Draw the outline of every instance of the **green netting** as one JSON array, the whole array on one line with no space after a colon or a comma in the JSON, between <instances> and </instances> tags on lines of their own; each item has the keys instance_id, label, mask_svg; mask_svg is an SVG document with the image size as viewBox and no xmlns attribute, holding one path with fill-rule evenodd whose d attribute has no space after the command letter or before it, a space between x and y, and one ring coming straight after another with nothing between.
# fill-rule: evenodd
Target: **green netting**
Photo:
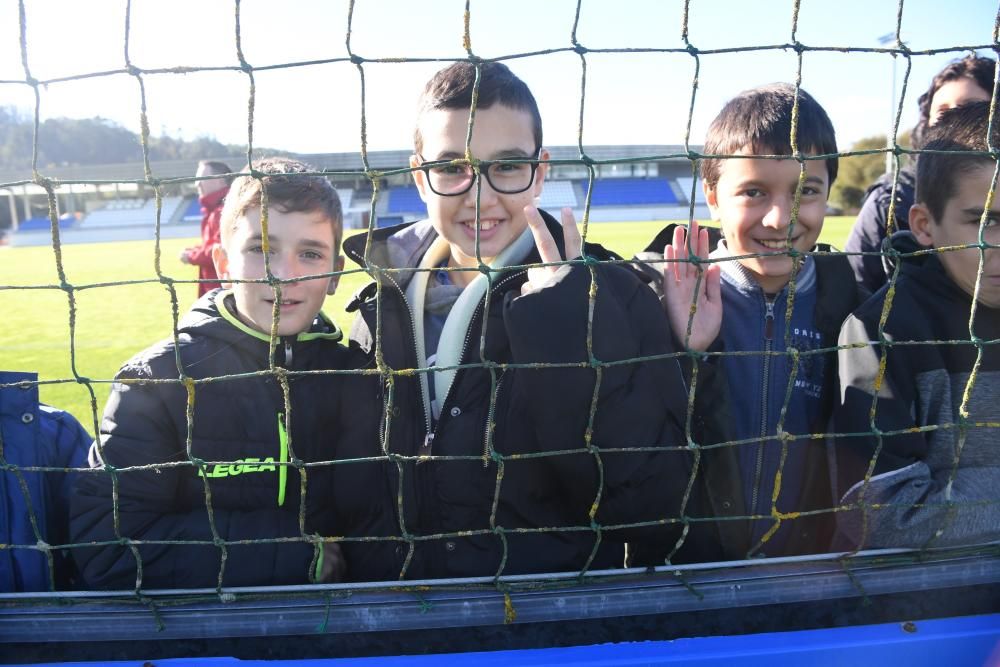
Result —
<instances>
[{"instance_id":1,"label":"green netting","mask_svg":"<svg viewBox=\"0 0 1000 667\"><path fill-rule=\"evenodd\" d=\"M500 542L503 554L494 585L504 592L514 585L504 580L507 551L507 536L516 533L552 532L576 532L593 533L593 549L579 574L585 574L609 532L646 526L679 525L684 529L671 554L681 547L690 525L702 521L712 521L717 518L689 516L686 512L702 453L710 449L733 447L774 439L782 442L782 464L773 482L774 491L769 516L752 515L729 517L725 520L771 519L775 524L760 541L765 544L783 522L814 514L856 510L859 506L838 506L803 512L781 512L776 502L782 485L781 473L791 442L804 438L817 439L834 436L876 436L880 444L875 454L879 454L882 438L896 433L880 431L874 423L878 400L873 401L871 412L871 428L870 432L793 434L784 430L785 419L801 358L810 355L822 356L837 353L839 347L804 350L796 349L792 336L791 306L795 298L797 273L806 254L793 249L787 253L793 258L794 268L789 290L784 329L786 351L772 354L790 356L792 368L776 433L760 438L707 444L698 442L692 424L695 417L695 398L700 384L696 363L689 387L689 398L686 409L686 433L684 442L655 442L612 448L601 448L592 442L593 428L599 413L599 397L605 372L611 367L627 364L651 363L669 358L697 361L724 355L761 355L762 351L731 351L705 354L686 349L669 355L657 355L611 362L595 358L592 343L595 303L600 297L596 271L597 259L586 256L566 262L556 262L543 265L571 264L584 266L590 273L589 306L587 337L588 360L570 364L505 364L489 360L486 353L487 329L485 323L478 336L479 362L445 367L393 369L383 359L381 344L381 310L377 315L380 325L376 331L375 368L364 371L329 370L303 373L288 370L275 363L273 344L269 369L260 373L195 379L187 375L177 354L177 378L157 380L124 380L140 384L161 383L183 386L187 399L186 457L179 461L118 468L109 465L80 474L108 475L113 482L115 511L115 539L105 544L124 546L131 550L136 562L135 595L154 606L143 594L143 565L139 547L145 544L201 544L213 546L222 553L217 594L228 600L232 595L221 590L230 548L235 545L287 541L296 541L319 545L326 543L393 541L407 549L407 556L399 577L404 580L415 549L419 543L480 535L492 535ZM265 70L292 69L318 63L351 63L356 67L361 90L361 119L360 132L362 169L316 172L331 177L359 177L371 182L370 231L375 229L376 206L382 194L382 183L386 177L409 173L413 170L404 164L395 169L377 170L372 168L369 160L365 102L366 67L375 64L423 61L427 59L367 59L352 52L352 19L356 3L352 0L346 18L346 46L349 56L307 63L285 63L256 68L243 55L240 24L241 4L239 0L234 1L235 48L239 63L239 67L188 67L169 69L145 69L135 66L130 59L130 30L131 2L127 3L125 13L124 65L117 71L86 74L42 81L33 77L29 66L31 50L26 29L29 19L23 0L19 0L20 48L25 78L18 81L0 81L4 84L24 84L34 93L34 144L30 180L0 183L0 187L15 187L30 184L40 186L47 193L51 226L51 245L59 284L22 286L0 285L0 290L30 290L57 289L66 294L68 308L69 348L72 378L43 378L38 384L77 383L89 391L92 419L88 430L99 432L101 407L98 403L94 386L112 382L113 378L90 378L77 371L82 353L76 347L78 304L78 292L115 286L158 282L169 293L173 326L172 335L177 343L180 306L177 286L196 282L166 274L161 265L161 211L164 187L193 182L193 178L161 178L154 172L149 155L150 134L146 103L146 77L153 75L182 75L201 71L222 70L243 72L249 85L246 123L248 164L257 157L254 142L256 91L255 73ZM192 451L195 408L201 386L221 382L251 382L260 377L271 377L280 385L284 398L284 427L289 436L295 415L290 398L289 379L309 374L343 375L362 373L381 376L385 390L384 423L380 433L372 430L373 443L381 437L381 454L373 446L373 457L363 459L305 462L295 455L295 441L289 438L289 460L275 464L300 471L299 535L295 537L236 541L226 541L217 529L213 513L212 490L207 472L212 465L237 465L235 461L215 461L198 458ZM495 485L492 491L492 510L489 526L449 533L427 534L413 532L404 520L400 520L400 534L393 537L361 536L323 536L310 533L306 528L306 499L310 496L309 477L312 470L330 466L351 465L366 462L387 462L397 467L399 478L396 500L398 515L404 516L403 484L408 471L407 464L415 462L420 456L409 456L388 450L386 443L393 426L395 386L398 378L464 368L483 368L489 371L491 386L489 411L490 421L485 430L482 446L469 447L469 454L462 456L431 455L435 461L473 461L485 466L497 465ZM590 222L591 200L599 165L651 162L668 158L684 158L690 162L692 175L697 183L698 160L705 157L735 157L727 155L705 155L696 150L691 140L691 127L695 108L702 57L739 51L793 51L797 56L797 69L794 83L797 90L802 84L803 54L814 52L882 53L903 59L906 65L892 136L897 137L913 60L921 56L986 48L997 49L1000 19L994 28L993 43L956 45L947 49L911 50L901 41L901 27L904 14L904 1L899 0L894 44L888 48L828 47L803 44L797 37L800 2L795 0L790 5L791 16L789 40L785 43L744 48L700 49L689 39L688 20L692 8L690 1L685 2L679 28L685 47L676 49L588 48L577 39L577 27L583 7L582 0L577 3L573 28L564 45L538 52L507 54L494 60L515 61L520 58L561 53L576 53L580 63L578 158L570 160L551 160L550 164L577 164L587 168L588 184L581 226L582 236L586 242ZM689 55L694 64L683 153L596 159L587 154L583 140L584 111L587 98L588 55L611 53L626 54L635 53L676 53ZM38 143L41 112L40 89L68 81L123 73L132 77L139 92L144 175L141 179L99 179L59 180L48 177L38 165ZM91 284L73 284L65 270L57 211L56 192L60 186L78 184L104 184L129 183L151 188L156 201L155 282L148 279ZM592 370L595 380L593 395L589 405L588 426L578 448L531 454L504 454L494 447L496 404L501 376L505 371L522 368L586 368ZM498 524L496 517L506 465L516 461L544 457L556 457L584 452L593 458L598 474L598 489L588 510L589 524L570 526L540 526L532 528L511 528ZM118 490L121 476L151 470L165 469L169 467L196 468L202 471L207 509L213 537L210 541L148 541L136 539L121 533L118 518ZM686 489L679 516L663 516L651 521L601 526L596 518L604 497L604 457L609 454L654 452L653 451L691 452L695 467ZM1000 423L978 420L968 412L969 397L979 378L978 372L985 348L997 341L981 339L973 333L978 309L974 306L970 315L968 339L955 341L928 341L933 344L974 346L978 358L966 385L957 420L953 423L915 427L920 432L949 429L959 430L958 447L948 483L955 479L967 430L976 427L1000 428ZM23 472L49 473L66 472L63 468L39 467L21 467L7 463L3 456L0 441L0 469L13 475L21 489L37 541L32 544L4 544L0 549L23 549L41 551L49 561L51 577L54 551L95 545L91 544L49 544L42 533L29 494ZM892 276L880 323L878 345L881 365L876 387L883 383L887 356L892 347L907 344L887 338L882 332L893 302L899 263ZM792 156L799 164L800 176L792 213L793 227L798 217L799 203L806 175L806 163L811 160L822 160L831 156L802 154L797 143L797 113L793 113ZM479 255L479 238L476 243L479 272L486 276L490 286L485 297L487 311L494 295L492 288L502 276L529 268L525 266L513 266L501 271L490 268ZM904 147L894 140L892 147L882 150L842 151L840 157L886 152L892 155L896 171L900 170L904 158L920 152ZM469 28L471 15L475 12L474 4L467 0L465 7L465 32L463 42L468 61L474 64L486 62L475 53L475 42ZM979 250L980 266L976 289L978 294L987 249L994 248L984 238L987 216L984 210L977 243L948 250L973 247ZM379 296L400 270L369 268L368 272L376 284ZM476 118L475 103L470 114L466 157L455 163L471 165L479 176L480 163L469 148ZM266 283L273 287L276 299L280 299L282 285L290 281L275 277L268 264ZM272 343L278 339L279 310L276 304L271 333ZM700 266L717 260L697 256L692 249L688 261ZM565 585L540 581L516 584L521 587ZM995 171L986 210L990 208L996 190L997 176ZM829 557L841 559L850 572L850 554L836 554ZM691 191L689 215L692 220L695 216L694 184ZM325 277L359 273L364 269L355 269L319 276ZM262 224L267 245L267 207L265 203ZM996 87L991 105L991 123L995 122ZM889 229L895 226L894 203L889 212ZM482 179L477 179L477 218ZM864 481L869 482L874 470L874 458ZM997 146L985 155L997 159ZM911 558L921 558L920 550L915 550ZM250 170L250 176L259 178L262 174ZM993 553L989 547L984 547L981 553ZM349 594L349 590L334 593L339 596ZM508 620L513 620L515 613L511 608ZM933 539L924 548L934 547ZM785 160L789 156L771 156ZM901 256L893 252L895 260Z\"/></svg>"}]
</instances>

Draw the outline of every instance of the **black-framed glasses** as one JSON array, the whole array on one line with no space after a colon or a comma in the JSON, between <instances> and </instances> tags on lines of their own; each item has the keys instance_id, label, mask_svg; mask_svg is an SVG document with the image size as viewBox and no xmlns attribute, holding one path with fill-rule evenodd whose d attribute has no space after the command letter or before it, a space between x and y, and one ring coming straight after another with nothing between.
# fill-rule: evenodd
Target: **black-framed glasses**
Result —
<instances>
[{"instance_id":1,"label":"black-framed glasses","mask_svg":"<svg viewBox=\"0 0 1000 667\"><path fill-rule=\"evenodd\" d=\"M540 148L533 157L519 158L511 158L478 162L479 172L485 175L487 182L494 191L501 194L517 194L528 190L533 184L538 165L536 161L540 154ZM448 160L428 162L420 155L416 155L421 161L420 169L426 174L428 186L436 194L442 196L458 196L467 193L475 183L476 171L471 164Z\"/></svg>"}]
</instances>

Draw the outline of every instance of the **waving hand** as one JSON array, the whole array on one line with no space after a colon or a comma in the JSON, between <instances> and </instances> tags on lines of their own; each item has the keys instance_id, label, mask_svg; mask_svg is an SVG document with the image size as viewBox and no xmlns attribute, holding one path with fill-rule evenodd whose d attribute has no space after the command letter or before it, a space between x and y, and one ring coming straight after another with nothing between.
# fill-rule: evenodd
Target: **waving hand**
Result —
<instances>
[{"instance_id":1,"label":"waving hand","mask_svg":"<svg viewBox=\"0 0 1000 667\"><path fill-rule=\"evenodd\" d=\"M663 277L664 305L675 338L693 350L706 351L719 334L723 314L721 295L721 269L718 263L709 264L706 269L700 264L689 263L685 228L679 225L675 228L673 242L664 249ZM700 229L697 221L692 221L690 227L692 238L692 249L699 258L708 258L710 247L707 229ZM691 324L690 338L686 340L689 320Z\"/></svg>"}]
</instances>

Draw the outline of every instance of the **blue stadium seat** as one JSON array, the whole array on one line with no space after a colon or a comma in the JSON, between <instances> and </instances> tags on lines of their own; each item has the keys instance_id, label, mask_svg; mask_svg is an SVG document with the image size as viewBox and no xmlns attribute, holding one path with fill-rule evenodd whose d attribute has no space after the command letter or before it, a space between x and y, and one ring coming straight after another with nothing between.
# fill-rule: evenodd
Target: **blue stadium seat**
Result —
<instances>
[{"instance_id":1,"label":"blue stadium seat","mask_svg":"<svg viewBox=\"0 0 1000 667\"><path fill-rule=\"evenodd\" d=\"M591 200L592 206L612 206L677 204L678 200L665 178L607 178L595 180L594 185L594 190ZM579 184L585 193L589 182L583 179Z\"/></svg>"},{"instance_id":2,"label":"blue stadium seat","mask_svg":"<svg viewBox=\"0 0 1000 667\"><path fill-rule=\"evenodd\" d=\"M42 217L41 216L22 221L19 225L19 231L41 231L50 229L50 219L46 216ZM67 216L60 218L58 224L60 229L65 229L73 226L75 222L75 218Z\"/></svg>"},{"instance_id":3,"label":"blue stadium seat","mask_svg":"<svg viewBox=\"0 0 1000 667\"><path fill-rule=\"evenodd\" d=\"M196 197L191 200L183 214L181 219L186 222L196 221L200 222L202 217L200 203L197 197Z\"/></svg>"},{"instance_id":4,"label":"blue stadium seat","mask_svg":"<svg viewBox=\"0 0 1000 667\"><path fill-rule=\"evenodd\" d=\"M408 213L418 213L422 215L426 215L426 206L420 198L416 186L406 186L392 189L389 194L389 200L387 212L391 214Z\"/></svg>"}]
</instances>

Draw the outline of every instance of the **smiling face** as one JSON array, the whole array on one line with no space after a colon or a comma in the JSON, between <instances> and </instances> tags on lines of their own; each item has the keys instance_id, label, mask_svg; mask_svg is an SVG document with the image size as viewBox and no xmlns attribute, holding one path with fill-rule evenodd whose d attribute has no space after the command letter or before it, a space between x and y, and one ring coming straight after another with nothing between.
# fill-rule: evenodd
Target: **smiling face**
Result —
<instances>
[{"instance_id":1,"label":"smiling face","mask_svg":"<svg viewBox=\"0 0 1000 667\"><path fill-rule=\"evenodd\" d=\"M981 88L973 78L966 76L945 83L934 93L929 110L928 125L933 126L937 121L941 113L946 110L974 102L983 101L990 101L991 97L989 92Z\"/></svg>"},{"instance_id":2,"label":"smiling face","mask_svg":"<svg viewBox=\"0 0 1000 667\"><path fill-rule=\"evenodd\" d=\"M753 275L765 292L776 293L789 281L792 269L792 257L776 253L787 252L790 247L802 252L811 251L821 231L826 208L829 184L827 165L824 160L809 160L805 162L806 172L801 194L798 218L791 232L791 245L788 240L792 209L800 173L799 163L791 159L730 158L722 161L719 178L714 188L705 185L706 198L714 220L720 221L727 247L731 255L770 254L738 260Z\"/></svg>"},{"instance_id":3,"label":"smiling face","mask_svg":"<svg viewBox=\"0 0 1000 667\"><path fill-rule=\"evenodd\" d=\"M451 246L449 266L473 267L478 265L476 258L476 210L477 184L464 194L455 196L441 196L431 191L424 171L412 172L420 195L427 206L429 218L435 229ZM528 223L522 209L540 195L548 165L539 164L532 186L517 195L496 193L484 177L480 184L479 250L484 262L494 258L526 229ZM538 148L535 144L532 115L497 103L493 107L477 109L471 143L472 156L481 160L492 160L535 157ZM469 118L469 109L438 109L422 112L418 122L422 142L421 155L411 156L410 165L417 168L424 161L430 162L464 158ZM475 275L467 272L454 272L451 279L460 284L467 283ZM548 160L548 152L542 151L539 159Z\"/></svg>"},{"instance_id":4,"label":"smiling face","mask_svg":"<svg viewBox=\"0 0 1000 667\"><path fill-rule=\"evenodd\" d=\"M273 207L268 212L269 265L274 278L286 279L343 270L343 258L339 255L334 223L321 211L295 212L286 213ZM259 208L252 208L238 219L224 246L216 246L213 256L218 274L223 281L262 279L266 277ZM326 295L335 289L337 278L318 278L281 284L281 300L279 311L278 336L292 336L307 330L320 310ZM266 283L234 283L232 287L239 319L257 331L267 334L271 332L275 294L274 288Z\"/></svg>"},{"instance_id":5,"label":"smiling face","mask_svg":"<svg viewBox=\"0 0 1000 667\"><path fill-rule=\"evenodd\" d=\"M925 204L917 204L911 208L910 217L911 229L921 244L938 248L979 243L979 227L987 196L991 186L994 167L986 164L962 173L956 178L956 194L946 202L940 220L935 220ZM978 247L939 253L939 258L951 280L970 296L974 293L976 280L979 273L980 253ZM989 249L985 252L979 298L979 303L992 308L1000 307L1000 250ZM983 240L992 245L1000 244L1000 202L995 200L986 222Z\"/></svg>"}]
</instances>

